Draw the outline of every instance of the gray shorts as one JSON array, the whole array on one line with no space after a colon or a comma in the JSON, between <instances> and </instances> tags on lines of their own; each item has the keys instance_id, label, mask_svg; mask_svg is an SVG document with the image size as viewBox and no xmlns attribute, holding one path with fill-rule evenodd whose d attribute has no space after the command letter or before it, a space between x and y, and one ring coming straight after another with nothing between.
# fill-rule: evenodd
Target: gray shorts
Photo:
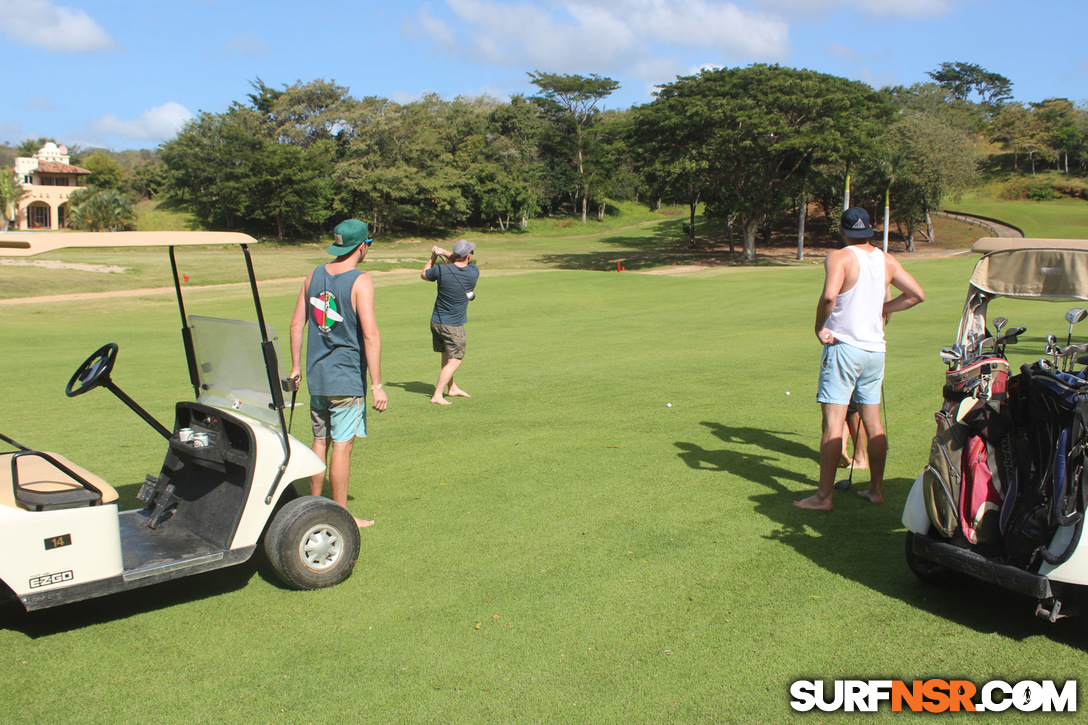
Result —
<instances>
[{"instance_id":1,"label":"gray shorts","mask_svg":"<svg viewBox=\"0 0 1088 725\"><path fill-rule=\"evenodd\" d=\"M366 438L366 396L328 396L312 395L311 400L311 420L314 438L319 439L331 438L335 442L347 442L357 437Z\"/></svg>"},{"instance_id":2,"label":"gray shorts","mask_svg":"<svg viewBox=\"0 0 1088 725\"><path fill-rule=\"evenodd\" d=\"M431 321L431 327L433 351L444 353L451 359L463 359L465 354L466 346L465 330L463 325L447 325Z\"/></svg>"}]
</instances>

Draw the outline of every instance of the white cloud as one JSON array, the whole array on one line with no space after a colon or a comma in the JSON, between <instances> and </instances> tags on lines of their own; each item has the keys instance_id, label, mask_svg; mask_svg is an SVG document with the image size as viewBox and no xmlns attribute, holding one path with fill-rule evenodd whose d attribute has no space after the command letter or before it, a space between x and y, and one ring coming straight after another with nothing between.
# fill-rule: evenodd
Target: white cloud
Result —
<instances>
[{"instance_id":1,"label":"white cloud","mask_svg":"<svg viewBox=\"0 0 1088 725\"><path fill-rule=\"evenodd\" d=\"M439 49L460 53L477 62L550 72L624 74L647 80L660 81L663 69L674 75L691 65L678 57L693 51L720 55L723 61L777 61L785 58L788 50L788 29L785 21L720 0L519 0L512 3L495 0L445 0L452 21L442 20L424 9L418 16L418 29L429 36Z\"/></svg>"},{"instance_id":2,"label":"white cloud","mask_svg":"<svg viewBox=\"0 0 1088 725\"><path fill-rule=\"evenodd\" d=\"M172 101L144 112L137 120L122 120L111 114L106 114L95 120L88 126L96 134L119 136L127 139L163 141L172 138L193 115L186 107Z\"/></svg>"},{"instance_id":3,"label":"white cloud","mask_svg":"<svg viewBox=\"0 0 1088 725\"><path fill-rule=\"evenodd\" d=\"M26 107L35 111L52 112L56 110L56 107L48 99L40 97L35 97L27 100Z\"/></svg>"},{"instance_id":4,"label":"white cloud","mask_svg":"<svg viewBox=\"0 0 1088 725\"><path fill-rule=\"evenodd\" d=\"M843 60L858 63L861 59L861 54L856 50L836 42L824 44L822 47L828 54Z\"/></svg>"},{"instance_id":5,"label":"white cloud","mask_svg":"<svg viewBox=\"0 0 1088 725\"><path fill-rule=\"evenodd\" d=\"M83 10L56 4L51 0L0 0L0 31L19 44L57 52L82 53L119 50L117 43L100 25Z\"/></svg>"},{"instance_id":6,"label":"white cloud","mask_svg":"<svg viewBox=\"0 0 1088 725\"><path fill-rule=\"evenodd\" d=\"M262 38L251 32L245 32L235 36L221 47L227 57L239 56L253 58L268 56L270 52L267 42Z\"/></svg>"},{"instance_id":7,"label":"white cloud","mask_svg":"<svg viewBox=\"0 0 1088 725\"><path fill-rule=\"evenodd\" d=\"M839 10L855 10L871 16L882 18L892 17L921 18L939 17L950 12L955 4L965 0L753 0L753 4L784 17L802 17L807 19L822 17Z\"/></svg>"}]
</instances>

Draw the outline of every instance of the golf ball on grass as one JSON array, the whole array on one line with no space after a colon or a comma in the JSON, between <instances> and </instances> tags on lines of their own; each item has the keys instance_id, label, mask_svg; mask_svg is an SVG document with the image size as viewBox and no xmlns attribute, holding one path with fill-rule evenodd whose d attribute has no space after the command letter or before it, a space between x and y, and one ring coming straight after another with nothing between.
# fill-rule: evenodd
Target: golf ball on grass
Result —
<instances>
[{"instance_id":1,"label":"golf ball on grass","mask_svg":"<svg viewBox=\"0 0 1088 725\"><path fill-rule=\"evenodd\" d=\"M785 394L786 396L790 396L791 395L790 391L786 391Z\"/></svg>"},{"instance_id":2,"label":"golf ball on grass","mask_svg":"<svg viewBox=\"0 0 1088 725\"><path fill-rule=\"evenodd\" d=\"M667 407L671 408L672 406L671 402L667 403L666 402L666 407Z\"/></svg>"}]
</instances>

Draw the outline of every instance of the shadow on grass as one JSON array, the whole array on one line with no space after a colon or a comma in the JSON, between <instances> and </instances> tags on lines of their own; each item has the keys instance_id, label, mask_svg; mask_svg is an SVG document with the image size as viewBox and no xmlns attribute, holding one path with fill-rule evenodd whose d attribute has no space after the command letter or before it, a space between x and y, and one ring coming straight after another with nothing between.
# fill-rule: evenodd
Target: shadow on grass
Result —
<instances>
[{"instance_id":1,"label":"shadow on grass","mask_svg":"<svg viewBox=\"0 0 1088 725\"><path fill-rule=\"evenodd\" d=\"M18 602L5 602L0 612L0 627L21 633L35 639L165 609L175 605L198 601L242 589L249 583L257 567L252 559L244 563L222 569L151 585L141 588L27 613Z\"/></svg>"},{"instance_id":2,"label":"shadow on grass","mask_svg":"<svg viewBox=\"0 0 1088 725\"><path fill-rule=\"evenodd\" d=\"M886 479L886 490L894 493L885 505L874 506L854 494L868 486L868 475L857 471L852 491L835 491L836 509L832 512L806 511L791 505L815 488L818 465L818 450L791 439L795 434L703 422L728 447L714 450L686 442L677 442L678 456L691 468L724 472L767 487L768 493L751 496L755 512L777 524L764 538L786 545L818 566L937 617L947 619L981 633L993 633L1019 640L1040 635L1088 651L1088 627L1076 618L1051 624L1034 617L1035 600L965 577L960 586L939 587L918 580L905 563L906 534L900 520L903 501L914 480ZM785 458L799 459L812 468L811 477L779 464ZM736 449L741 445L757 447L761 454ZM791 482L805 486L800 492Z\"/></svg>"},{"instance_id":3,"label":"shadow on grass","mask_svg":"<svg viewBox=\"0 0 1088 725\"><path fill-rule=\"evenodd\" d=\"M743 265L739 240L734 251L730 252L727 245L715 240L697 239L697 248L691 249L682 230L682 221L656 222L637 235L617 235L594 239L594 251L545 254L533 260L556 269L615 271L618 263L628 271L636 271L672 265L697 265L710 267ZM781 266L789 263L781 258L762 256L757 255L757 259L746 266ZM601 251L601 245L609 248Z\"/></svg>"},{"instance_id":4,"label":"shadow on grass","mask_svg":"<svg viewBox=\"0 0 1088 725\"><path fill-rule=\"evenodd\" d=\"M435 383L428 383L420 381L413 381L411 382L388 382L384 383L384 387L394 387L402 389L406 392L416 394L425 395L429 398L433 395L435 387Z\"/></svg>"}]
</instances>

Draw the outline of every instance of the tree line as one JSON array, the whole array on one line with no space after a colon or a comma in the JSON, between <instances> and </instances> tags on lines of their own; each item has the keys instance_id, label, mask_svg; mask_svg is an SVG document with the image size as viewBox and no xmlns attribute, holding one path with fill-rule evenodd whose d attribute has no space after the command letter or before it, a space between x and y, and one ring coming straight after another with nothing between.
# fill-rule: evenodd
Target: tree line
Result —
<instances>
[{"instance_id":1,"label":"tree line","mask_svg":"<svg viewBox=\"0 0 1088 725\"><path fill-rule=\"evenodd\" d=\"M929 213L975 182L984 150L994 143L1011 154L1014 171L1034 174L1037 168L1053 168L1070 175L1088 174L1088 111L1062 98L1024 104L1011 101L1011 81L976 64L942 63L922 84L874 89L867 84L817 72L763 64L706 70L661 86L649 103L621 110L605 110L602 105L620 84L602 75L528 74L536 94L499 101L489 97L443 99L433 94L405 104L374 96L355 98L347 88L322 79L272 88L259 79L251 83L252 92L222 113L200 113L148 160L122 165L119 176L98 154L92 182L134 195L167 197L210 229L241 230L282 239L320 235L345 216L367 219L377 233L441 234L464 228L518 230L541 216L570 215L585 223L606 213L608 200L634 200L651 205L680 204L689 209L688 242L696 244L696 208L737 232L744 259L754 259L758 236L785 213L798 213L799 238L803 238L804 210L815 202L833 219L846 198L879 211L890 199L893 219L911 245L917 232L928 233Z\"/></svg>"}]
</instances>

